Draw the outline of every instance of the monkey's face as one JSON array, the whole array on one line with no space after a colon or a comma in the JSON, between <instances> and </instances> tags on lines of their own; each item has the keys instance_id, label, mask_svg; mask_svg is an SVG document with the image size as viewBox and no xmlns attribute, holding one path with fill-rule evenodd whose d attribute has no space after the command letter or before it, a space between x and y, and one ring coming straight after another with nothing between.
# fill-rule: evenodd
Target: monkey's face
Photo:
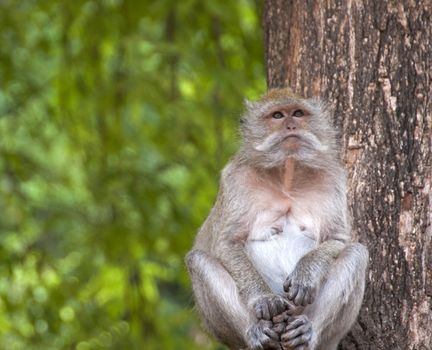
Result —
<instances>
[{"instance_id":1,"label":"monkey's face","mask_svg":"<svg viewBox=\"0 0 432 350\"><path fill-rule=\"evenodd\" d=\"M261 166L268 167L280 166L290 157L312 164L320 157L334 150L335 138L334 128L330 126L329 118L319 101L287 98L280 100L264 100L247 104L248 111L242 120L241 128L244 144L250 157Z\"/></svg>"}]
</instances>

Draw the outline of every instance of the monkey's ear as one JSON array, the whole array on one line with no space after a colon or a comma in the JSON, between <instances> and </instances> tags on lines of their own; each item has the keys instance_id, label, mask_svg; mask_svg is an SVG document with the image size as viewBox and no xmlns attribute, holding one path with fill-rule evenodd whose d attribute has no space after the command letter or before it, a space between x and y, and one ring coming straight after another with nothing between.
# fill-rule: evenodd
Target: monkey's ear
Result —
<instances>
[{"instance_id":1,"label":"monkey's ear","mask_svg":"<svg viewBox=\"0 0 432 350\"><path fill-rule=\"evenodd\" d=\"M257 102L254 102L247 99L244 100L244 105L247 110L249 111L254 110L257 106Z\"/></svg>"},{"instance_id":2,"label":"monkey's ear","mask_svg":"<svg viewBox=\"0 0 432 350\"><path fill-rule=\"evenodd\" d=\"M308 100L310 104L313 107L314 111L312 111L316 114L321 114L319 115L326 114L332 114L332 109L328 102L318 97L313 97Z\"/></svg>"}]
</instances>

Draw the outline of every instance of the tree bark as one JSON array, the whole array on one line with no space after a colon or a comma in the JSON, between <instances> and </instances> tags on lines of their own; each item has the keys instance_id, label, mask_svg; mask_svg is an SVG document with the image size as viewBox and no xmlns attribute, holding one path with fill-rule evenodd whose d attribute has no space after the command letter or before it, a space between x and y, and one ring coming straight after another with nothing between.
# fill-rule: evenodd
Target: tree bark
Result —
<instances>
[{"instance_id":1,"label":"tree bark","mask_svg":"<svg viewBox=\"0 0 432 350\"><path fill-rule=\"evenodd\" d=\"M432 229L431 225L432 181L431 157L432 129L432 0L379 1L365 0L307 0L267 0L264 12L264 24L266 48L267 78L269 88L287 86L305 97L318 95L327 100L334 111L334 124L341 129L342 155L349 173L349 202L352 215L354 236L369 247L370 267L363 306L357 323L340 345L340 349L432 349Z\"/></svg>"}]
</instances>

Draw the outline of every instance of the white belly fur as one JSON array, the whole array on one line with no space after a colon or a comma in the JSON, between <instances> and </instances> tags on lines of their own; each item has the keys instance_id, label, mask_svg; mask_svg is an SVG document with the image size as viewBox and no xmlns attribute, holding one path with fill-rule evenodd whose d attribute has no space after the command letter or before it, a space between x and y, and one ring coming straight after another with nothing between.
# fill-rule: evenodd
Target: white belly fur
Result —
<instances>
[{"instance_id":1,"label":"white belly fur","mask_svg":"<svg viewBox=\"0 0 432 350\"><path fill-rule=\"evenodd\" d=\"M301 231L297 225L286 224L282 232L275 234L261 235L261 239L253 239L246 242L246 251L254 266L274 293L279 294L283 292L283 284L288 275L292 272L299 259L314 248L316 244L315 240L307 236Z\"/></svg>"}]
</instances>

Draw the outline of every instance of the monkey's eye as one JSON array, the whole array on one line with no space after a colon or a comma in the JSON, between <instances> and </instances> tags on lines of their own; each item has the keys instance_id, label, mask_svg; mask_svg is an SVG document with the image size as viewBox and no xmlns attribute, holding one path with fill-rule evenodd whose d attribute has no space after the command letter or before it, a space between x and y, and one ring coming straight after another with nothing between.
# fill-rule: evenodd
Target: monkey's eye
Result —
<instances>
[{"instance_id":1,"label":"monkey's eye","mask_svg":"<svg viewBox=\"0 0 432 350\"><path fill-rule=\"evenodd\" d=\"M292 116L296 117L300 117L304 116L304 112L302 110L298 109L299 110L295 110L292 115Z\"/></svg>"},{"instance_id":2,"label":"monkey's eye","mask_svg":"<svg viewBox=\"0 0 432 350\"><path fill-rule=\"evenodd\" d=\"M284 117L283 113L279 111L277 111L273 113L272 116L275 119L280 119Z\"/></svg>"}]
</instances>

